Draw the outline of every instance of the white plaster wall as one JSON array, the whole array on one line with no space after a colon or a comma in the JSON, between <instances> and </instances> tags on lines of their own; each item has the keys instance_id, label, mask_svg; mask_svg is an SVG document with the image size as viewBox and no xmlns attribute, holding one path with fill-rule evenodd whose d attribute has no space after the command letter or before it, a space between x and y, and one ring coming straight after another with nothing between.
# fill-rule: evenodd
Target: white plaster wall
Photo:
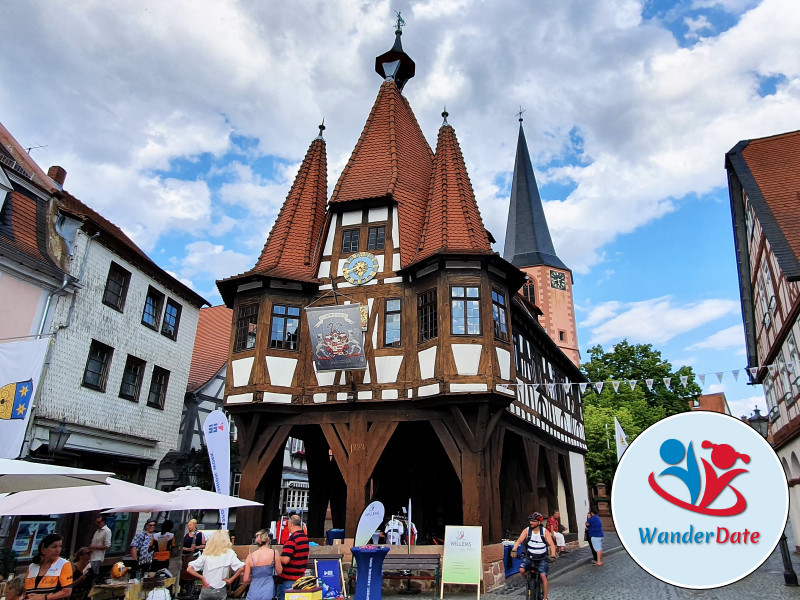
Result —
<instances>
[{"instance_id":1,"label":"white plaster wall","mask_svg":"<svg viewBox=\"0 0 800 600\"><path fill-rule=\"evenodd\" d=\"M403 355L399 355L395 356L376 356L374 360L376 369L377 383L391 383L397 381L398 373L403 360Z\"/></svg>"},{"instance_id":2,"label":"white plaster wall","mask_svg":"<svg viewBox=\"0 0 800 600\"><path fill-rule=\"evenodd\" d=\"M362 211L349 211L342 213L341 222L341 227L353 225L361 224L362 220Z\"/></svg>"},{"instance_id":3,"label":"white plaster wall","mask_svg":"<svg viewBox=\"0 0 800 600\"><path fill-rule=\"evenodd\" d=\"M323 279L327 279L330 275L330 265L331 265L330 261L321 261L318 272L318 278Z\"/></svg>"},{"instance_id":4,"label":"white plaster wall","mask_svg":"<svg viewBox=\"0 0 800 600\"><path fill-rule=\"evenodd\" d=\"M297 363L297 359L292 358L269 356L265 356L271 384L276 386L285 387L291 387L293 378Z\"/></svg>"},{"instance_id":5,"label":"white plaster wall","mask_svg":"<svg viewBox=\"0 0 800 600\"><path fill-rule=\"evenodd\" d=\"M428 379L434 376L435 363L437 347L433 346L418 353L420 368L421 379Z\"/></svg>"},{"instance_id":6,"label":"white plaster wall","mask_svg":"<svg viewBox=\"0 0 800 600\"><path fill-rule=\"evenodd\" d=\"M389 209L387 205L383 207L371 208L368 212L368 222L377 222L384 221L388 220L388 213Z\"/></svg>"},{"instance_id":7,"label":"white plaster wall","mask_svg":"<svg viewBox=\"0 0 800 600\"><path fill-rule=\"evenodd\" d=\"M574 503L574 509L579 530L579 534L582 532L582 526L585 522L587 513L589 509L589 497L584 457L581 453L568 452ZM580 546L586 546L587 544L583 539L582 535L578 535Z\"/></svg>"},{"instance_id":8,"label":"white plaster wall","mask_svg":"<svg viewBox=\"0 0 800 600\"><path fill-rule=\"evenodd\" d=\"M254 361L254 357L247 357L231 361L232 371L233 386L238 387L248 385L252 368Z\"/></svg>"},{"instance_id":9,"label":"white plaster wall","mask_svg":"<svg viewBox=\"0 0 800 600\"><path fill-rule=\"evenodd\" d=\"M474 392L487 391L487 384L475 383L451 383L449 386L451 392Z\"/></svg>"},{"instance_id":10,"label":"white plaster wall","mask_svg":"<svg viewBox=\"0 0 800 600\"><path fill-rule=\"evenodd\" d=\"M246 393L244 394L240 394L230 395L226 398L226 402L230 404L241 403L247 403L252 402L253 398L253 393Z\"/></svg>"},{"instance_id":11,"label":"white plaster wall","mask_svg":"<svg viewBox=\"0 0 800 600\"><path fill-rule=\"evenodd\" d=\"M336 224L336 217L335 215L331 221L327 235L326 240L323 251L323 256L330 256L332 253L334 239L337 227Z\"/></svg>"},{"instance_id":12,"label":"white plaster wall","mask_svg":"<svg viewBox=\"0 0 800 600\"><path fill-rule=\"evenodd\" d=\"M291 394L285 394L265 392L263 395L263 402L282 403L290 403L292 398Z\"/></svg>"},{"instance_id":13,"label":"white plaster wall","mask_svg":"<svg viewBox=\"0 0 800 600\"><path fill-rule=\"evenodd\" d=\"M452 344L453 355L456 365L457 370L459 375L477 375L481 355L483 347L479 344Z\"/></svg>"},{"instance_id":14,"label":"white plaster wall","mask_svg":"<svg viewBox=\"0 0 800 600\"><path fill-rule=\"evenodd\" d=\"M37 334L46 299L50 292L40 285L23 280L10 273L0 271L0 339L4 339L16 337L24 337ZM52 303L54 308L59 299L54 297Z\"/></svg>"},{"instance_id":15,"label":"white plaster wall","mask_svg":"<svg viewBox=\"0 0 800 600\"><path fill-rule=\"evenodd\" d=\"M503 379L510 379L510 354L507 350L497 347L495 347L500 371L500 377Z\"/></svg>"}]
</instances>

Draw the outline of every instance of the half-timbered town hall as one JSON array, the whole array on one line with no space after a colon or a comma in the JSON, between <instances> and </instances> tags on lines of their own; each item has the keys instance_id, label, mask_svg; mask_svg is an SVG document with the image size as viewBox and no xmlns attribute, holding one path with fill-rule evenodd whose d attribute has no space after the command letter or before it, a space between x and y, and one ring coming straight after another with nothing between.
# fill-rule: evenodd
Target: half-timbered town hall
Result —
<instances>
[{"instance_id":1,"label":"half-timbered town hall","mask_svg":"<svg viewBox=\"0 0 800 600\"><path fill-rule=\"evenodd\" d=\"M375 61L382 82L362 133L328 199L324 126L311 144L259 258L252 270L217 282L225 303L234 311L225 405L238 426L242 474L240 495L264 502L264 509L239 509L236 530L241 539L276 517L283 451L288 436L304 440L309 475L309 535L321 537L328 505L335 525L352 538L361 512L371 499L382 501L390 515L411 501L420 541L442 535L447 524L482 525L485 542L495 542L523 526L528 512L560 510L563 523L575 533L588 508L584 455L586 447L578 382L584 381L579 370L571 287L571 272L556 255L546 224L522 128L519 135L504 258L492 250L493 237L484 227L457 138L445 111L434 152L426 141L403 90L415 73L415 62L403 51L399 29L394 46ZM339 318L353 327L346 333L330 320ZM361 319L346 316L356 305Z\"/></svg>"}]
</instances>

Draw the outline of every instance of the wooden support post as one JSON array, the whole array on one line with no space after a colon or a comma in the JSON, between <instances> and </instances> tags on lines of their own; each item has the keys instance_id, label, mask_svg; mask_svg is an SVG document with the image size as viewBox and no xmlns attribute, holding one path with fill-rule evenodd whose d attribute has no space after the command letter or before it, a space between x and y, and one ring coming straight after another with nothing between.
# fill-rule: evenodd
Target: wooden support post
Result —
<instances>
[{"instance_id":1,"label":"wooden support post","mask_svg":"<svg viewBox=\"0 0 800 600\"><path fill-rule=\"evenodd\" d=\"M367 503L367 484L381 455L397 426L397 421L377 422L369 423L364 413L353 413L349 423L320 424L347 487L347 498L345 528L345 537L354 537L359 518Z\"/></svg>"}]
</instances>

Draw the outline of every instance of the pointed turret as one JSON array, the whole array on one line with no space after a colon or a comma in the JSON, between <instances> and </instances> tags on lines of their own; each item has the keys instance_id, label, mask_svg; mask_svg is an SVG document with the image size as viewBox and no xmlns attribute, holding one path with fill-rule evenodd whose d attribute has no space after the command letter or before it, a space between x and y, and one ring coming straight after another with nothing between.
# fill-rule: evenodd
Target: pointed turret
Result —
<instances>
[{"instance_id":1,"label":"pointed turret","mask_svg":"<svg viewBox=\"0 0 800 600\"><path fill-rule=\"evenodd\" d=\"M520 124L518 142L513 175L511 197L504 248L504 258L519 268L540 265L544 265L570 271L556 254L547 224L524 133L520 117Z\"/></svg>"},{"instance_id":2,"label":"pointed turret","mask_svg":"<svg viewBox=\"0 0 800 600\"><path fill-rule=\"evenodd\" d=\"M484 227L454 128L446 122L448 114L445 110L442 114L444 121L439 131L424 226L414 263L437 253L492 253L488 232Z\"/></svg>"},{"instance_id":3,"label":"pointed turret","mask_svg":"<svg viewBox=\"0 0 800 600\"><path fill-rule=\"evenodd\" d=\"M319 126L320 133L311 143L294 182L269 234L267 241L257 262L251 273L302 281L313 279L315 254L324 223L327 189L327 172L325 139L321 136L325 128L324 124Z\"/></svg>"},{"instance_id":4,"label":"pointed turret","mask_svg":"<svg viewBox=\"0 0 800 600\"><path fill-rule=\"evenodd\" d=\"M396 36L393 47L388 51L376 58L375 69L377 73L387 81L394 81L398 89L401 91L407 81L415 76L415 62L403 51L401 39L404 22L398 13L397 27L395 32Z\"/></svg>"}]
</instances>

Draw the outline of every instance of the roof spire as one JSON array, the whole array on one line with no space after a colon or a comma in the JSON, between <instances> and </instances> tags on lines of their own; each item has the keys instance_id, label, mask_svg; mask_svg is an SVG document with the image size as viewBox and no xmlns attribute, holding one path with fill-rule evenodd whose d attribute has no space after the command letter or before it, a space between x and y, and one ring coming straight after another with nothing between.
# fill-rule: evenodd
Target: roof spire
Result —
<instances>
[{"instance_id":1,"label":"roof spire","mask_svg":"<svg viewBox=\"0 0 800 600\"><path fill-rule=\"evenodd\" d=\"M519 122L521 123L523 122L523 118L522 116L526 111L520 105L520 109L519 110L516 114L518 117Z\"/></svg>"},{"instance_id":2,"label":"roof spire","mask_svg":"<svg viewBox=\"0 0 800 600\"><path fill-rule=\"evenodd\" d=\"M443 121L442 126L448 126L449 124L446 118L450 115L449 114L446 109L445 105L443 111L441 114L442 118L443 116Z\"/></svg>"},{"instance_id":3,"label":"roof spire","mask_svg":"<svg viewBox=\"0 0 800 600\"><path fill-rule=\"evenodd\" d=\"M397 13L396 28L395 33L396 37L393 47L387 52L381 55L376 58L375 69L380 76L387 80L393 80L397 86L401 91L408 80L414 76L415 72L415 62L403 51L401 40L402 28L406 24L398 11Z\"/></svg>"},{"instance_id":4,"label":"roof spire","mask_svg":"<svg viewBox=\"0 0 800 600\"><path fill-rule=\"evenodd\" d=\"M513 175L512 186L503 257L517 267L525 267L545 265L570 271L556 254L544 213L543 206L534 174L522 124L522 115L524 111L520 108L519 116L520 124L518 142Z\"/></svg>"},{"instance_id":5,"label":"roof spire","mask_svg":"<svg viewBox=\"0 0 800 600\"><path fill-rule=\"evenodd\" d=\"M318 126L319 130L319 133L316 139L319 140L323 140L324 142L323 132L326 128L324 124L324 118L323 116L322 123Z\"/></svg>"}]
</instances>

